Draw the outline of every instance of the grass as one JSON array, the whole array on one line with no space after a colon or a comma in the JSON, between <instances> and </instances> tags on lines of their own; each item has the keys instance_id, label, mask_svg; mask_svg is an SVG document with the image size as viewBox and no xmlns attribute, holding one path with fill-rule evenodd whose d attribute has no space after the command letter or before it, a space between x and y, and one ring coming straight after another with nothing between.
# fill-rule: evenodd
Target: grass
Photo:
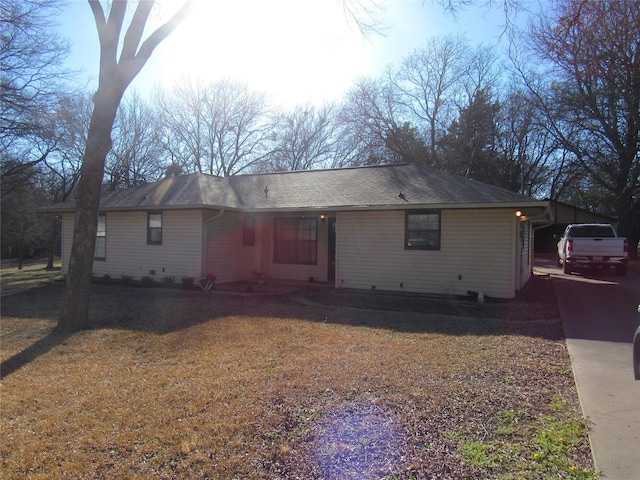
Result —
<instances>
[{"instance_id":1,"label":"grass","mask_svg":"<svg viewBox=\"0 0 640 480\"><path fill-rule=\"evenodd\" d=\"M18 269L18 261L14 259L2 260L0 272L0 279L2 290L2 296L6 295L49 283L54 280L62 278L60 259L54 260L54 268L50 270L45 269L46 263L40 259L30 260L25 260L22 269Z\"/></svg>"},{"instance_id":2,"label":"grass","mask_svg":"<svg viewBox=\"0 0 640 480\"><path fill-rule=\"evenodd\" d=\"M232 478L255 479L306 478L347 479L474 478L519 479L595 478L587 437L587 425L582 418L561 327L557 323L513 322L513 304L501 305L508 312L499 319L412 312L301 305L283 297L236 296L175 289L151 289L97 283L92 293L92 329L53 342L49 349L1 380L2 478ZM3 295L1 334L3 362L44 338L53 327L65 285L54 283Z\"/></svg>"}]
</instances>

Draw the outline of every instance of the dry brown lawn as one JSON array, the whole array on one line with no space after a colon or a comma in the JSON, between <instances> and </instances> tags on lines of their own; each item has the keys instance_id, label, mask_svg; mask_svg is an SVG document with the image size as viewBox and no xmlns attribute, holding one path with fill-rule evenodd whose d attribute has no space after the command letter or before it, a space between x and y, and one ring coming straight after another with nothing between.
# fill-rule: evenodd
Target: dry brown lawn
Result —
<instances>
[{"instance_id":1,"label":"dry brown lawn","mask_svg":"<svg viewBox=\"0 0 640 480\"><path fill-rule=\"evenodd\" d=\"M333 302L339 306L303 305L285 296L264 297L96 284L92 294L92 329L67 337L48 337L60 309L64 285L60 282L6 294L3 285L1 339L3 364L16 369L1 380L2 477L8 479L90 478L335 479L590 478L594 476L585 423L581 416L562 328L556 321L533 321L532 308L547 320L555 305L547 280L541 279L539 291L523 301L479 306L460 302L389 296L386 304L396 311L351 307L384 307L380 294L374 300L360 292L309 292L306 297L315 301Z\"/></svg>"}]
</instances>

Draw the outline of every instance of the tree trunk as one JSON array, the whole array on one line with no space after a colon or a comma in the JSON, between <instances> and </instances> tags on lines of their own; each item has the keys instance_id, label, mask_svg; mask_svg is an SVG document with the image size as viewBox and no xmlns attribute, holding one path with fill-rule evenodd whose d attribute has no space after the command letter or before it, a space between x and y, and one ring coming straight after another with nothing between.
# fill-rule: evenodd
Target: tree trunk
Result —
<instances>
[{"instance_id":1,"label":"tree trunk","mask_svg":"<svg viewBox=\"0 0 640 480\"><path fill-rule=\"evenodd\" d=\"M23 244L24 242L22 236L19 240L18 247L18 270L22 270L23 266Z\"/></svg>"},{"instance_id":2,"label":"tree trunk","mask_svg":"<svg viewBox=\"0 0 640 480\"><path fill-rule=\"evenodd\" d=\"M56 328L56 332L73 332L89 328L89 302L100 199L106 157L111 147L111 133L116 114L124 89L115 89L107 90L100 87L94 97L94 108L87 138L87 144L83 160L76 201L74 233L67 277L67 285L64 305Z\"/></svg>"},{"instance_id":3,"label":"tree trunk","mask_svg":"<svg viewBox=\"0 0 640 480\"><path fill-rule=\"evenodd\" d=\"M147 19L156 0L139 1L129 27L124 36L119 61L118 54L123 22L128 2L123 0L111 2L111 8L107 19L99 0L89 0L96 24L100 41L100 70L98 90L93 98L94 107L89 128L76 199L75 223L64 304L55 331L69 333L89 328L89 299L101 192L106 157L112 146L111 134L117 110L126 89L143 67L158 44L168 36L186 16L194 5L190 0L165 24L156 29L144 42L140 43Z\"/></svg>"}]
</instances>

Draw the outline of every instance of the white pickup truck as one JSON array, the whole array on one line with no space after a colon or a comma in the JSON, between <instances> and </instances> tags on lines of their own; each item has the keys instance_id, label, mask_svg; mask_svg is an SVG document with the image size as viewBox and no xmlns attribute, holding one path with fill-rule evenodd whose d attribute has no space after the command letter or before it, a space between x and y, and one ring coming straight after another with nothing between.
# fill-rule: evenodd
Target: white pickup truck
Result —
<instances>
[{"instance_id":1,"label":"white pickup truck","mask_svg":"<svg viewBox=\"0 0 640 480\"><path fill-rule=\"evenodd\" d=\"M572 224L568 226L557 244L558 264L563 267L563 272L568 275L577 267L614 267L618 275L625 275L627 271L628 257L628 244L626 238L618 237L613 225L589 223L590 224Z\"/></svg>"}]
</instances>

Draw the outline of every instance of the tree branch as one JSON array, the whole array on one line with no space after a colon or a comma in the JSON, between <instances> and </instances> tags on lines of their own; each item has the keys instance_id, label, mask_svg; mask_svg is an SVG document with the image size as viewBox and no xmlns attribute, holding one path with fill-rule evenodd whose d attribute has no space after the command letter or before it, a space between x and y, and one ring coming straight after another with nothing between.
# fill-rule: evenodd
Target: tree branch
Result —
<instances>
[{"instance_id":1,"label":"tree branch","mask_svg":"<svg viewBox=\"0 0 640 480\"><path fill-rule=\"evenodd\" d=\"M99 0L88 0L93 13L99 37L100 47L100 74L99 83L103 84L103 82L108 81L112 73L112 69L117 63L117 50L119 39L127 4L126 0L114 0L109 15L108 20L105 20L105 15Z\"/></svg>"},{"instance_id":2,"label":"tree branch","mask_svg":"<svg viewBox=\"0 0 640 480\"><path fill-rule=\"evenodd\" d=\"M138 4L133 18L125 36L120 61L124 61L133 60L137 52L146 23L151 10L156 0L141 0Z\"/></svg>"},{"instance_id":3,"label":"tree branch","mask_svg":"<svg viewBox=\"0 0 640 480\"><path fill-rule=\"evenodd\" d=\"M135 77L146 63L157 46L174 31L181 22L190 14L194 7L194 0L187 0L177 13L166 23L154 31L142 44L132 61L128 70L125 74L129 81Z\"/></svg>"}]
</instances>

